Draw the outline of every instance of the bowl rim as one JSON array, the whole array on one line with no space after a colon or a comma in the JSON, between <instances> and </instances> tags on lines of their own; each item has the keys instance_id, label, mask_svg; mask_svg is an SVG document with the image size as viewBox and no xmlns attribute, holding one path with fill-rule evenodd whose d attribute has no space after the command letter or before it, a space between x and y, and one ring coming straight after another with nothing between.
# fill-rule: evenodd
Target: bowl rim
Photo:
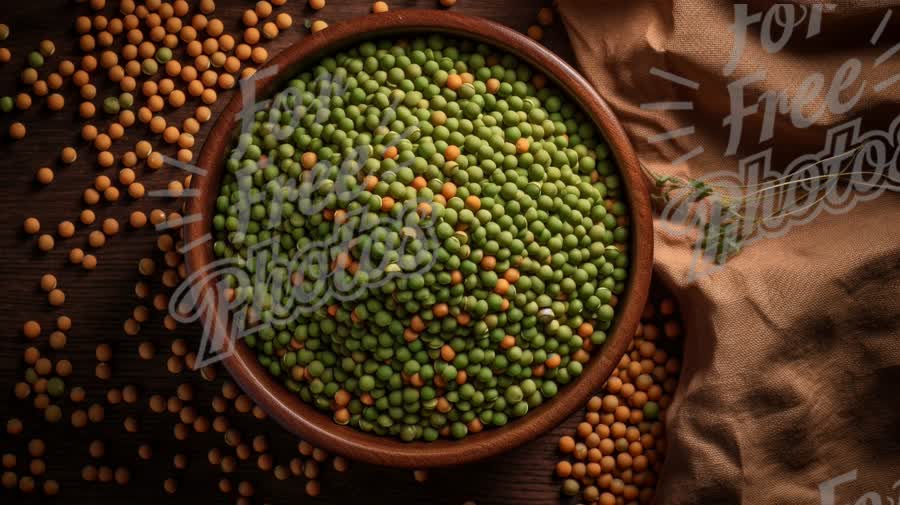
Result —
<instances>
[{"instance_id":1,"label":"bowl rim","mask_svg":"<svg viewBox=\"0 0 900 505\"><path fill-rule=\"evenodd\" d=\"M402 36L414 33L441 33L447 36L477 40L508 52L542 72L581 107L601 133L616 161L628 202L631 229L629 278L615 320L602 349L594 351L581 376L561 389L559 394L522 418L459 440L408 443L342 426L283 386L258 362L252 350L240 340L222 362L238 385L270 416L290 432L323 449L356 460L384 466L408 468L446 467L473 462L511 450L553 429L584 404L599 389L618 364L632 338L647 298L652 271L653 233L649 195L633 147L615 115L586 79L558 56L521 33L491 20L440 10L399 10L342 21L320 32L308 35L270 60L258 72L277 67L277 74L255 80L256 97L263 97L277 90L276 86L313 61L364 40ZM221 181L224 162L243 103L242 92L236 92L216 121L205 142L197 164L204 172L193 175L191 186L196 196L186 202L185 215L210 216ZM198 244L186 251L186 269L202 288L212 281L203 268L215 260L211 240L203 240L211 231L211 218L202 218L184 224L184 244ZM201 310L199 316L207 327L228 326L227 318L217 310ZM199 303L218 307L215 294L200 288L195 292ZM223 334L225 348L234 344L227 330Z\"/></svg>"}]
</instances>

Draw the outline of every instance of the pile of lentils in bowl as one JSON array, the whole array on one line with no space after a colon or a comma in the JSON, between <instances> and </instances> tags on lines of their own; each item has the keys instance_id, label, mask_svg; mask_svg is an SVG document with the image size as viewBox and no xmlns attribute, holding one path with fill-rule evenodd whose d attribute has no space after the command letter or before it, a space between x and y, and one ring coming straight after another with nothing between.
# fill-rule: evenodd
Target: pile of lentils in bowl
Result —
<instances>
[{"instance_id":1,"label":"pile of lentils in bowl","mask_svg":"<svg viewBox=\"0 0 900 505\"><path fill-rule=\"evenodd\" d=\"M267 279L286 282L244 284L229 274L229 297L261 301L247 316L264 327L245 338L263 366L303 400L330 414L336 423L405 441L456 439L510 422L541 406L581 374L593 351L604 343L628 274L628 218L619 176L605 144L590 119L563 92L519 59L476 42L433 35L419 38L369 41L325 58L294 77L239 135L226 169L214 217L215 255L230 259L252 275L265 267ZM327 261L308 261L317 246Z\"/></svg>"}]
</instances>

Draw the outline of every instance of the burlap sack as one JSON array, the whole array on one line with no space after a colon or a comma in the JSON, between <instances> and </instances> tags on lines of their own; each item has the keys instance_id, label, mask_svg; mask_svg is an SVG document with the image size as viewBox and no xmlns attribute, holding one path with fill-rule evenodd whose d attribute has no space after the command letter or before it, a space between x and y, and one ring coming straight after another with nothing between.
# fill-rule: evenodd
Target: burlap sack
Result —
<instances>
[{"instance_id":1,"label":"burlap sack","mask_svg":"<svg viewBox=\"0 0 900 505\"><path fill-rule=\"evenodd\" d=\"M890 191L847 212L825 213L780 237L754 242L715 273L692 278L694 237L675 233L656 219L656 269L675 292L686 318L685 374L667 420L670 442L657 499L658 504L897 504L900 489L891 489L900 476L900 194ZM900 40L900 11L889 18L873 46L872 41L892 2L839 2L822 10L820 32L806 39L807 24L800 24L784 49L769 52L761 41L762 19L748 28L745 49L732 73L724 75L735 44L735 3L713 0L626 1L616 0L559 0L559 8L582 70L623 122L642 161L655 172L693 177L719 170L737 171L740 159L773 147L773 168L779 169L801 154L817 152L825 147L827 130L856 117L865 117L865 129L888 129L900 110L900 83L874 87L900 71L900 55L878 59ZM837 70L850 58L860 59L861 77L838 96L848 102L858 90L862 95L849 112L827 110L808 127L793 125L789 114L776 114L771 140L759 141L763 112L744 119L740 146L734 154L726 155L730 131L722 122L731 112L728 84L764 70L765 78L745 88L745 104L753 103L765 91L782 91L792 98L803 92L801 82L813 72L822 72L825 88L808 103L805 112L817 111ZM668 101L691 102L690 110L656 110L640 104ZM694 126L694 134L651 143L655 135ZM752 2L747 8L750 15L773 8L769 2ZM675 166L671 162L701 146L703 153ZM661 77L660 70L683 78Z\"/></svg>"}]
</instances>

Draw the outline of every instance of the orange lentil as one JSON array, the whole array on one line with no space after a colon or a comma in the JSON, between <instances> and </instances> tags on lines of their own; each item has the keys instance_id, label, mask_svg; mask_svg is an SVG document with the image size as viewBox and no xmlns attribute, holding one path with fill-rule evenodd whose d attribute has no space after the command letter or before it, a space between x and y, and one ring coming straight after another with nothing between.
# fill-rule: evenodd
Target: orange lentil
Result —
<instances>
[{"instance_id":1,"label":"orange lentil","mask_svg":"<svg viewBox=\"0 0 900 505\"><path fill-rule=\"evenodd\" d=\"M147 157L147 168L154 170L158 170L163 167L164 161L162 154L154 151Z\"/></svg>"},{"instance_id":2,"label":"orange lentil","mask_svg":"<svg viewBox=\"0 0 900 505\"><path fill-rule=\"evenodd\" d=\"M124 168L119 171L118 176L118 180L120 184L126 185L130 184L135 181L136 176L134 170L130 168Z\"/></svg>"},{"instance_id":3,"label":"orange lentil","mask_svg":"<svg viewBox=\"0 0 900 505\"><path fill-rule=\"evenodd\" d=\"M96 46L96 42L93 36L89 35L90 34L85 34L80 37L79 42L79 46L82 51L88 52L93 51Z\"/></svg>"},{"instance_id":4,"label":"orange lentil","mask_svg":"<svg viewBox=\"0 0 900 505\"><path fill-rule=\"evenodd\" d=\"M65 301L65 295L63 291L59 289L53 289L48 295L48 302L53 306L58 306L62 305Z\"/></svg>"},{"instance_id":5,"label":"orange lentil","mask_svg":"<svg viewBox=\"0 0 900 505\"><path fill-rule=\"evenodd\" d=\"M129 219L129 224L134 228L140 228L144 227L147 223L147 218L146 214L140 211L135 211L130 214Z\"/></svg>"},{"instance_id":6,"label":"orange lentil","mask_svg":"<svg viewBox=\"0 0 900 505\"><path fill-rule=\"evenodd\" d=\"M36 178L40 183L45 185L49 184L53 181L54 177L54 173L50 168L46 167L41 167L36 173Z\"/></svg>"},{"instance_id":7,"label":"orange lentil","mask_svg":"<svg viewBox=\"0 0 900 505\"><path fill-rule=\"evenodd\" d=\"M130 77L135 78L141 75L142 69L140 62L135 60L129 62L124 66L126 74ZM134 89L134 86L131 87Z\"/></svg>"},{"instance_id":8,"label":"orange lentil","mask_svg":"<svg viewBox=\"0 0 900 505\"><path fill-rule=\"evenodd\" d=\"M94 116L96 112L95 106L90 102L82 102L79 106L79 113L81 117L86 119Z\"/></svg>"},{"instance_id":9,"label":"orange lentil","mask_svg":"<svg viewBox=\"0 0 900 505\"><path fill-rule=\"evenodd\" d=\"M112 153L108 151L103 151L98 154L97 162L100 166L106 168L111 167L114 163L114 157Z\"/></svg>"},{"instance_id":10,"label":"orange lentil","mask_svg":"<svg viewBox=\"0 0 900 505\"><path fill-rule=\"evenodd\" d=\"M204 89L203 83L199 80L194 80L189 83L187 89L189 94L193 97L198 97L203 93Z\"/></svg>"},{"instance_id":11,"label":"orange lentil","mask_svg":"<svg viewBox=\"0 0 900 505\"><path fill-rule=\"evenodd\" d=\"M209 56L216 52L219 48L217 39L213 38L206 38L202 44L203 54L196 57L198 58L203 57L205 63L202 64L203 67L208 68L209 64L208 56Z\"/></svg>"},{"instance_id":12,"label":"orange lentil","mask_svg":"<svg viewBox=\"0 0 900 505\"><path fill-rule=\"evenodd\" d=\"M168 99L169 105L175 108L179 108L185 104L186 98L184 92L180 90L174 90L169 94Z\"/></svg>"},{"instance_id":13,"label":"orange lentil","mask_svg":"<svg viewBox=\"0 0 900 505\"><path fill-rule=\"evenodd\" d=\"M289 13L279 13L276 17L275 22L277 26L280 30L286 30L292 26L293 20Z\"/></svg>"},{"instance_id":14,"label":"orange lentil","mask_svg":"<svg viewBox=\"0 0 900 505\"><path fill-rule=\"evenodd\" d=\"M216 92L212 89L205 89L201 95L201 99L203 103L209 105L213 104L217 100L217 96Z\"/></svg>"},{"instance_id":15,"label":"orange lentil","mask_svg":"<svg viewBox=\"0 0 900 505\"><path fill-rule=\"evenodd\" d=\"M194 117L190 117L185 119L182 123L182 130L193 135L195 135L199 132L200 128L200 124Z\"/></svg>"},{"instance_id":16,"label":"orange lentil","mask_svg":"<svg viewBox=\"0 0 900 505\"><path fill-rule=\"evenodd\" d=\"M119 82L125 78L125 69L121 65L117 65L110 68L107 74L109 76L109 80L113 82Z\"/></svg>"},{"instance_id":17,"label":"orange lentil","mask_svg":"<svg viewBox=\"0 0 900 505\"><path fill-rule=\"evenodd\" d=\"M23 84L27 85L31 85L35 83L38 79L38 74L36 69L30 67L23 70L21 74L21 80Z\"/></svg>"},{"instance_id":18,"label":"orange lentil","mask_svg":"<svg viewBox=\"0 0 900 505\"><path fill-rule=\"evenodd\" d=\"M90 205L94 205L98 203L100 199L100 195L95 189L91 188L86 188L83 193L83 200L85 204Z\"/></svg>"},{"instance_id":19,"label":"orange lentil","mask_svg":"<svg viewBox=\"0 0 900 505\"><path fill-rule=\"evenodd\" d=\"M217 85L221 88L226 90L231 89L236 85L236 81L234 77L229 74L224 73L219 76Z\"/></svg>"},{"instance_id":20,"label":"orange lentil","mask_svg":"<svg viewBox=\"0 0 900 505\"><path fill-rule=\"evenodd\" d=\"M58 231L59 235L63 238L69 238L73 236L75 232L75 227L73 223L69 221L61 221L58 226Z\"/></svg>"},{"instance_id":21,"label":"orange lentil","mask_svg":"<svg viewBox=\"0 0 900 505\"><path fill-rule=\"evenodd\" d=\"M96 220L95 214L92 210L88 209L84 209L80 214L79 218L82 223L86 225L92 224Z\"/></svg>"},{"instance_id":22,"label":"orange lentil","mask_svg":"<svg viewBox=\"0 0 900 505\"><path fill-rule=\"evenodd\" d=\"M158 225L166 220L166 216L165 212L160 209L153 209L150 214L150 222L154 225Z\"/></svg>"},{"instance_id":23,"label":"orange lentil","mask_svg":"<svg viewBox=\"0 0 900 505\"><path fill-rule=\"evenodd\" d=\"M530 145L528 139L523 137L517 140L515 144L517 153L522 154L529 151Z\"/></svg>"},{"instance_id":24,"label":"orange lentil","mask_svg":"<svg viewBox=\"0 0 900 505\"><path fill-rule=\"evenodd\" d=\"M124 128L122 124L116 123L111 123L108 128L107 131L108 136L113 140L118 140L124 136Z\"/></svg>"},{"instance_id":25,"label":"orange lentil","mask_svg":"<svg viewBox=\"0 0 900 505\"><path fill-rule=\"evenodd\" d=\"M27 338L32 339L37 338L40 334L41 328L38 322L32 320L26 322L23 326L23 333Z\"/></svg>"},{"instance_id":26,"label":"orange lentil","mask_svg":"<svg viewBox=\"0 0 900 505\"><path fill-rule=\"evenodd\" d=\"M48 86L45 80L37 80L33 85L33 92L35 96L42 97L46 96L49 92Z\"/></svg>"},{"instance_id":27,"label":"orange lentil","mask_svg":"<svg viewBox=\"0 0 900 505\"><path fill-rule=\"evenodd\" d=\"M259 43L261 36L260 32L256 27L251 27L244 30L243 35L243 41L247 44L252 46Z\"/></svg>"},{"instance_id":28,"label":"orange lentil","mask_svg":"<svg viewBox=\"0 0 900 505\"><path fill-rule=\"evenodd\" d=\"M153 112L158 112L163 110L164 106L164 99L159 95L154 95L147 98L147 107Z\"/></svg>"},{"instance_id":29,"label":"orange lentil","mask_svg":"<svg viewBox=\"0 0 900 505\"><path fill-rule=\"evenodd\" d=\"M95 137L94 142L94 147L98 150L108 150L112 144L112 140L108 134L104 133L100 133Z\"/></svg>"},{"instance_id":30,"label":"orange lentil","mask_svg":"<svg viewBox=\"0 0 900 505\"><path fill-rule=\"evenodd\" d=\"M92 22L90 17L84 16L80 16L76 18L75 27L77 33L82 34L88 33L92 27Z\"/></svg>"},{"instance_id":31,"label":"orange lentil","mask_svg":"<svg viewBox=\"0 0 900 505\"><path fill-rule=\"evenodd\" d=\"M221 35L224 30L224 26L223 22L219 19L210 19L206 27L207 34L213 37L217 37Z\"/></svg>"},{"instance_id":32,"label":"orange lentil","mask_svg":"<svg viewBox=\"0 0 900 505\"><path fill-rule=\"evenodd\" d=\"M95 230L89 233L88 240L90 246L96 248L102 247L106 241L106 237L100 230Z\"/></svg>"},{"instance_id":33,"label":"orange lentil","mask_svg":"<svg viewBox=\"0 0 900 505\"><path fill-rule=\"evenodd\" d=\"M238 60L243 61L249 59L251 56L252 48L247 44L239 44L235 49L235 56Z\"/></svg>"},{"instance_id":34,"label":"orange lentil","mask_svg":"<svg viewBox=\"0 0 900 505\"><path fill-rule=\"evenodd\" d=\"M267 0L261 0L256 3L255 7L255 11L257 15L261 18L267 17L271 15L273 10L272 6Z\"/></svg>"},{"instance_id":35,"label":"orange lentil","mask_svg":"<svg viewBox=\"0 0 900 505\"><path fill-rule=\"evenodd\" d=\"M527 30L527 35L534 40L539 41L543 38L544 32L542 27L538 25L531 25Z\"/></svg>"},{"instance_id":36,"label":"orange lentil","mask_svg":"<svg viewBox=\"0 0 900 505\"><path fill-rule=\"evenodd\" d=\"M201 106L196 109L195 114L195 118L201 123L205 123L211 119L211 109L205 106Z\"/></svg>"},{"instance_id":37,"label":"orange lentil","mask_svg":"<svg viewBox=\"0 0 900 505\"><path fill-rule=\"evenodd\" d=\"M93 142L97 138L98 134L98 129L94 126L90 124L87 124L82 127L81 133L82 139L89 142Z\"/></svg>"},{"instance_id":38,"label":"orange lentil","mask_svg":"<svg viewBox=\"0 0 900 505\"><path fill-rule=\"evenodd\" d=\"M103 221L101 228L104 234L111 236L116 235L119 231L120 227L119 223L116 219L112 218L108 218Z\"/></svg>"},{"instance_id":39,"label":"orange lentil","mask_svg":"<svg viewBox=\"0 0 900 505\"><path fill-rule=\"evenodd\" d=\"M136 143L135 148L135 152L138 158L142 159L146 159L152 152L152 146L149 142L145 140L141 140Z\"/></svg>"},{"instance_id":40,"label":"orange lentil","mask_svg":"<svg viewBox=\"0 0 900 505\"><path fill-rule=\"evenodd\" d=\"M145 193L144 185L138 182L134 182L128 185L127 191L130 197L134 199L139 199L143 197Z\"/></svg>"},{"instance_id":41,"label":"orange lentil","mask_svg":"<svg viewBox=\"0 0 900 505\"><path fill-rule=\"evenodd\" d=\"M265 48L263 48L258 46L253 48L251 52L251 58L254 63L259 64L264 63L268 58L268 53Z\"/></svg>"},{"instance_id":42,"label":"orange lentil","mask_svg":"<svg viewBox=\"0 0 900 505\"><path fill-rule=\"evenodd\" d=\"M191 20L191 26L197 30L204 30L208 24L209 20L205 15L201 14L195 14Z\"/></svg>"},{"instance_id":43,"label":"orange lentil","mask_svg":"<svg viewBox=\"0 0 900 505\"><path fill-rule=\"evenodd\" d=\"M109 202L113 202L118 200L120 196L120 192L118 188L112 186L108 188L103 192L104 199Z\"/></svg>"},{"instance_id":44,"label":"orange lentil","mask_svg":"<svg viewBox=\"0 0 900 505\"><path fill-rule=\"evenodd\" d=\"M51 73L47 78L47 83L50 89L56 90L61 88L64 84L63 77L58 73Z\"/></svg>"},{"instance_id":45,"label":"orange lentil","mask_svg":"<svg viewBox=\"0 0 900 505\"><path fill-rule=\"evenodd\" d=\"M54 243L53 237L49 235L45 234L38 237L38 248L42 251L47 252L53 249Z\"/></svg>"},{"instance_id":46,"label":"orange lentil","mask_svg":"<svg viewBox=\"0 0 900 505\"><path fill-rule=\"evenodd\" d=\"M59 63L58 67L58 71L60 75L64 77L68 77L72 75L75 71L75 67L73 63L69 60L64 60Z\"/></svg>"},{"instance_id":47,"label":"orange lentil","mask_svg":"<svg viewBox=\"0 0 900 505\"><path fill-rule=\"evenodd\" d=\"M63 109L65 104L65 101L62 95L54 93L50 95L47 99L47 105L50 110L55 111L59 111Z\"/></svg>"},{"instance_id":48,"label":"orange lentil","mask_svg":"<svg viewBox=\"0 0 900 505\"><path fill-rule=\"evenodd\" d=\"M271 40L277 37L279 33L279 29L275 23L270 21L271 22L267 22L263 25L262 32L263 36L270 40Z\"/></svg>"},{"instance_id":49,"label":"orange lentil","mask_svg":"<svg viewBox=\"0 0 900 505\"><path fill-rule=\"evenodd\" d=\"M9 130L9 136L16 140L20 140L26 136L27 132L25 125L19 122L15 122L10 125Z\"/></svg>"},{"instance_id":50,"label":"orange lentil","mask_svg":"<svg viewBox=\"0 0 900 505\"><path fill-rule=\"evenodd\" d=\"M99 47L107 47L111 46L114 40L111 33L105 30L98 33L96 39Z\"/></svg>"},{"instance_id":51,"label":"orange lentil","mask_svg":"<svg viewBox=\"0 0 900 505\"><path fill-rule=\"evenodd\" d=\"M218 75L215 71L209 70L205 70L200 76L200 81L204 86L208 87L212 86L216 84L218 79Z\"/></svg>"},{"instance_id":52,"label":"orange lentil","mask_svg":"<svg viewBox=\"0 0 900 505\"><path fill-rule=\"evenodd\" d=\"M120 50L121 57L130 62L132 60L136 59L138 55L138 49L136 45L131 43L124 45Z\"/></svg>"},{"instance_id":53,"label":"orange lentil","mask_svg":"<svg viewBox=\"0 0 900 505\"><path fill-rule=\"evenodd\" d=\"M79 70L72 74L72 81L74 85L80 87L86 85L89 81L90 78L87 72L83 70Z\"/></svg>"},{"instance_id":54,"label":"orange lentil","mask_svg":"<svg viewBox=\"0 0 900 505\"><path fill-rule=\"evenodd\" d=\"M174 89L174 83L171 79L165 78L159 81L158 86L158 90L159 94L166 96L170 94Z\"/></svg>"},{"instance_id":55,"label":"orange lentil","mask_svg":"<svg viewBox=\"0 0 900 505\"><path fill-rule=\"evenodd\" d=\"M152 133L158 134L163 133L167 126L166 120L162 116L153 116L149 122L149 126Z\"/></svg>"}]
</instances>

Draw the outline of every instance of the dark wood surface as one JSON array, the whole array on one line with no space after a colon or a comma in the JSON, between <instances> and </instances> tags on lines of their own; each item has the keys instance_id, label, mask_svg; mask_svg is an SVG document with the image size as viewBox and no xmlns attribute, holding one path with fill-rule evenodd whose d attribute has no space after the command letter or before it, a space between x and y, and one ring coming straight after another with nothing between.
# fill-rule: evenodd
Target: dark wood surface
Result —
<instances>
[{"instance_id":1,"label":"dark wood surface","mask_svg":"<svg viewBox=\"0 0 900 505\"><path fill-rule=\"evenodd\" d=\"M0 453L14 452L19 456L18 474L26 471L26 443L35 436L47 440L47 478L58 480L63 490L53 501L0 489L0 503L135 504L183 503L235 503L236 495L223 495L215 488L221 472L206 462L206 453L212 446L224 446L221 433L192 434L186 442L176 442L171 434L177 416L150 413L146 403L149 394L173 395L177 385L188 381L198 388L194 403L200 413L211 416L210 401L220 387L225 373L210 384L194 373L169 374L165 368L169 343L176 337L191 339L198 335L198 327L181 327L172 333L161 326L162 314L156 312L138 336L127 336L121 327L139 301L134 297L138 258L160 254L154 251L155 232L149 227L136 231L126 229L96 252L100 266L90 273L65 261L70 247L86 247L86 236L94 227L79 226L76 237L57 241L56 249L46 254L36 251L34 239L20 232L24 217L38 216L43 230L54 233L59 220L77 221L81 193L99 172L93 160L94 154L77 138L81 122L74 112L76 90L67 85L64 92L68 102L65 112L51 114L39 99L29 112L6 115L0 121L4 133L13 117L29 126L29 136L20 142L0 141L0 198L4 225L0 234L0 276L5 282L0 294L0 422L15 417L25 420L25 433L17 437L0 434ZM411 472L354 464L344 475L324 466L321 495L315 499L305 496L302 477L280 482L256 469L254 460L242 462L232 479L252 481L257 490L253 503L349 503L459 504L472 499L481 505L564 504L552 474L558 436L579 422L579 413L560 427L520 449L485 462L460 468L432 471L426 484L415 482ZM76 370L66 383L86 388L89 403L102 402L107 388L135 384L142 390L141 400L135 405L106 406L106 421L76 431L68 422L73 402L63 399L64 421L50 426L31 406L31 400L17 400L11 390L26 369L21 356L27 342L21 331L24 320L37 319L45 330L36 342L51 358L72 360ZM63 0L33 0L5 6L0 21L12 27L12 38L0 44L13 50L13 62L0 66L0 96L16 92L23 59L44 37L55 41L58 53L49 62L54 68L61 56L75 55L74 17L88 12L86 6ZM533 22L542 0L460 0L457 11L490 18L522 31ZM272 423L237 414L230 416L247 439L258 434L268 434L277 464L297 456L296 439ZM129 467L132 481L126 486L82 482L79 470L88 463ZM112 216L123 219L134 209L174 208L173 203L147 198L136 203L126 199L97 207L98 218ZM302 1L290 0L286 8L295 18L295 28L268 45L272 54L304 37L303 18L313 15ZM314 16L332 21L366 14L371 1L329 0L327 8ZM50 351L46 341L57 314L68 314L75 322L64 351ZM104 384L94 377L94 348L101 343L109 343L114 351L112 378ZM51 308L38 284L41 274L54 272L67 296L64 307ZM238 29L239 14L250 2L218 0L217 14L232 32ZM546 45L571 62L572 56L563 28L558 22L547 30ZM34 172L43 165L55 168L57 180L49 187L38 187L34 182ZM78 147L80 160L74 165L61 167L57 156L64 144ZM139 341L154 340L159 351L154 361L141 361L136 353ZM91 460L86 447L93 438L106 441L107 455L100 461ZM142 129L135 126L113 150L120 153L142 137ZM433 7L436 0L391 0L391 7ZM134 414L142 420L140 433L130 434L122 427L123 417ZM164 173L140 176L149 189L160 189L167 179ZM188 454L191 462L186 471L174 470L171 460L176 453ZM150 462L137 459L137 445L146 442L156 449ZM161 482L169 476L179 479L179 493L166 496ZM101 81L99 97L114 91L112 85ZM216 105L220 109L228 101L225 94ZM202 144L208 125L199 136L198 145Z\"/></svg>"}]
</instances>

